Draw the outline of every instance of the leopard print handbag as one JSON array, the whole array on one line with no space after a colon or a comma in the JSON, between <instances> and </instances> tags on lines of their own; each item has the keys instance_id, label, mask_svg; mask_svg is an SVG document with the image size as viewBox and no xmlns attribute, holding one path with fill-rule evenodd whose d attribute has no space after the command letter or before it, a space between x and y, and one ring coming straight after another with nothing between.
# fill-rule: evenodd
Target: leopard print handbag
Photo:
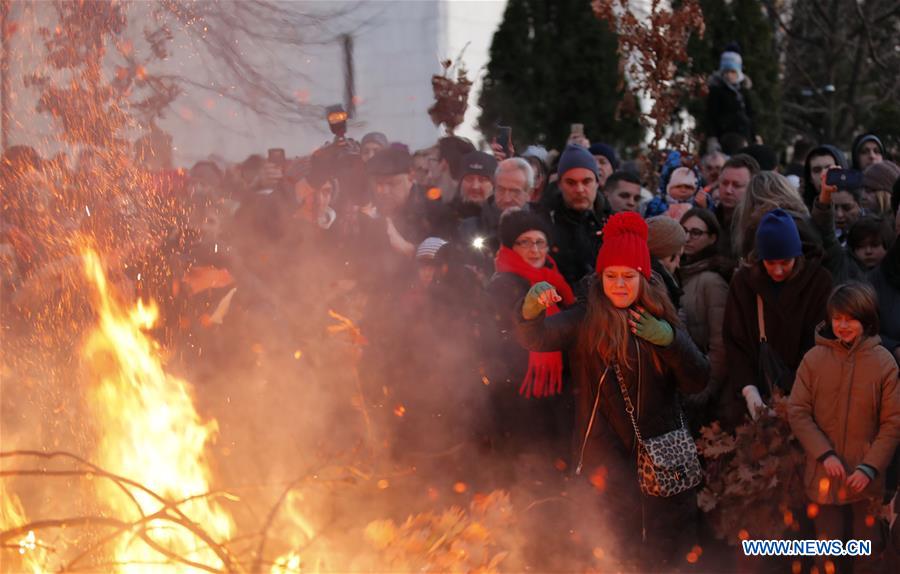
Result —
<instances>
[{"instance_id":1,"label":"leopard print handbag","mask_svg":"<svg viewBox=\"0 0 900 574\"><path fill-rule=\"evenodd\" d=\"M634 412L634 407L629 396L619 365L615 363L614 368L625 403L627 412L631 420L638 443L638 455L637 466L640 489L646 495L660 497L671 497L697 486L702 480L703 474L695 443L685 424L683 412L679 405L681 427L660 436L644 439L639 430Z\"/></svg>"}]
</instances>

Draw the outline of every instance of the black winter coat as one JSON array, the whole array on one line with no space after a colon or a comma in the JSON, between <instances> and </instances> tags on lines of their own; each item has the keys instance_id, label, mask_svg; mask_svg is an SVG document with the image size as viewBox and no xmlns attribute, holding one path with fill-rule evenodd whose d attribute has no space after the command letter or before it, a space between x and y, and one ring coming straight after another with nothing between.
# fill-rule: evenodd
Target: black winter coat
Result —
<instances>
[{"instance_id":1,"label":"black winter coat","mask_svg":"<svg viewBox=\"0 0 900 574\"><path fill-rule=\"evenodd\" d=\"M551 233L552 256L569 285L574 286L580 279L593 272L598 251L602 242L600 235L603 225L603 208L602 193L598 191L594 210L579 212L570 209L566 206L561 192L554 198L547 215Z\"/></svg>"},{"instance_id":2,"label":"black winter coat","mask_svg":"<svg viewBox=\"0 0 900 574\"><path fill-rule=\"evenodd\" d=\"M893 353L900 347L900 240L894 242L894 244L878 267L870 272L869 279L878 296L879 308L880 334L883 346Z\"/></svg>"},{"instance_id":3,"label":"black winter coat","mask_svg":"<svg viewBox=\"0 0 900 574\"><path fill-rule=\"evenodd\" d=\"M572 433L573 416L572 395L572 383L564 370L563 393L555 397L546 397L539 399L527 399L519 394L519 389L528 369L530 352L520 345L515 336L515 314L521 310L519 304L531 286L527 280L513 273L495 273L487 287L488 300L493 312L493 327L488 344L484 346L484 371L490 382L485 388L490 395L491 411L490 425L486 425L492 437L492 442L504 441L509 449L518 450L526 446L550 443L566 452Z\"/></svg>"},{"instance_id":4,"label":"black winter coat","mask_svg":"<svg viewBox=\"0 0 900 574\"><path fill-rule=\"evenodd\" d=\"M629 366L620 365L642 435L651 438L676 429L681 425L676 392L695 393L703 390L709 377L709 361L697 348L685 330L679 327L675 331L675 340L667 347L658 347L635 337L629 340ZM574 379L576 421L573 439L573 462L577 465L584 447L584 467L610 462L602 459L612 450L626 456L634 452L635 436L615 374L611 364L597 396L598 384L607 366L598 356L582 357L570 352L570 364ZM516 314L517 336L524 347L534 351L574 351L581 336L587 309L586 302L579 300L573 307L550 317L543 315L530 321L521 318L521 304ZM596 403L598 411L590 436L586 437L590 419ZM652 355L653 351L659 356L663 371L656 370ZM593 289L590 296L604 296Z\"/></svg>"},{"instance_id":5,"label":"black winter coat","mask_svg":"<svg viewBox=\"0 0 900 574\"><path fill-rule=\"evenodd\" d=\"M709 135L720 139L725 133L735 133L743 135L751 144L755 134L753 122L753 110L749 98L749 82L746 78L738 87L729 86L719 73L715 73L708 80L709 92L707 102L707 116Z\"/></svg>"}]
</instances>

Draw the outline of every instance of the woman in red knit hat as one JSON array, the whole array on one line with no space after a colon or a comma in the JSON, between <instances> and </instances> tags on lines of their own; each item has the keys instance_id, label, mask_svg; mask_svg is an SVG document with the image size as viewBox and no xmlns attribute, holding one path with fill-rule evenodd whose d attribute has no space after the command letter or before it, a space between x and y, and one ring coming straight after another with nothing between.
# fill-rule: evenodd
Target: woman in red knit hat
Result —
<instances>
[{"instance_id":1,"label":"woman in red knit hat","mask_svg":"<svg viewBox=\"0 0 900 574\"><path fill-rule=\"evenodd\" d=\"M548 282L537 283L530 288L517 315L517 334L523 346L534 352L567 351L575 380L576 420L574 461L577 474L591 476L593 485L603 484L604 511L608 511L612 529L620 535L624 558L633 557L642 563L636 566L662 570L680 565L694 543L697 512L696 487L701 477L692 440L685 429L677 394L702 392L709 375L709 363L680 324L662 285L651 276L647 223L636 213L623 212L610 218L603 230L603 243L596 260L596 273L585 300L551 317L544 311L562 298Z\"/></svg>"}]
</instances>

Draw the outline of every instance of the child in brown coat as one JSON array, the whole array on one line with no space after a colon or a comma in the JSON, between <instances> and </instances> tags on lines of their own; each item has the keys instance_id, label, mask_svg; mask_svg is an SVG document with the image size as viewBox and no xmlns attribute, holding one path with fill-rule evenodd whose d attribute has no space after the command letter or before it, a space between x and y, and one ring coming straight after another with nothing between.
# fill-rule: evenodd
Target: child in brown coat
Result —
<instances>
[{"instance_id":1,"label":"child in brown coat","mask_svg":"<svg viewBox=\"0 0 900 574\"><path fill-rule=\"evenodd\" d=\"M879 530L878 511L882 496L885 470L900 440L900 390L897 365L890 353L880 345L876 295L869 285L851 282L836 287L828 300L827 311L830 324L822 323L816 335L816 346L803 357L790 397L790 424L808 456L804 479L818 538L834 540L872 540L872 556L857 558L853 572L878 571L879 557L885 542Z\"/></svg>"}]
</instances>

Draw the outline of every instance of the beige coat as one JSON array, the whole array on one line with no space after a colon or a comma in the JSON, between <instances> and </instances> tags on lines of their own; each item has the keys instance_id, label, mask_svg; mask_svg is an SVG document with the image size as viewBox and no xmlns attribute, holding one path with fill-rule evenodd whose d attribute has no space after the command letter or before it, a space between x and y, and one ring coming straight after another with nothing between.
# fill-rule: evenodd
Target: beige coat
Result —
<instances>
[{"instance_id":1,"label":"beige coat","mask_svg":"<svg viewBox=\"0 0 900 574\"><path fill-rule=\"evenodd\" d=\"M806 491L811 500L824 504L846 504L867 498L881 499L885 470L900 440L900 389L897 365L890 353L880 346L880 337L864 337L849 350L836 340L822 337L823 323L816 334L816 346L805 355L799 368L790 398L789 410L791 428L808 455L804 478ZM832 449L843 462L848 477L858 464L867 464L879 473L862 493L852 493L840 480L830 480L819 458Z\"/></svg>"},{"instance_id":2,"label":"beige coat","mask_svg":"<svg viewBox=\"0 0 900 574\"><path fill-rule=\"evenodd\" d=\"M725 309L728 297L728 284L720 274L711 268L711 261L707 259L682 267L680 271L683 293L680 300L681 306L681 317L689 334L699 349L709 356L712 382L717 390L725 378L727 370L723 333Z\"/></svg>"}]
</instances>

